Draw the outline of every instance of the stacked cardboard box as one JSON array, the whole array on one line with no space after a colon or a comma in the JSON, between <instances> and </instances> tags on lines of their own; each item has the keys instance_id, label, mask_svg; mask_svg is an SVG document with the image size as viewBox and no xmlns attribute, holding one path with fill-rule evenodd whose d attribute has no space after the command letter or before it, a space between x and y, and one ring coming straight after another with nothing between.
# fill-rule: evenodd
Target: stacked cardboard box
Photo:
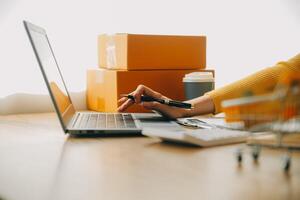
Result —
<instances>
[{"instance_id":1,"label":"stacked cardboard box","mask_svg":"<svg viewBox=\"0 0 300 200\"><path fill-rule=\"evenodd\" d=\"M185 74L198 71L206 71L206 36L182 36L150 35L125 34L105 35L105 34L98 37L98 64L100 68L96 69L91 69L87 71L87 100L88 108L92 110L104 112L116 112L119 105L117 101L121 94L127 94L133 91L140 83L148 86L170 98L178 100L184 100L184 91L182 79ZM127 112L148 112L140 106L134 105Z\"/></svg>"}]
</instances>

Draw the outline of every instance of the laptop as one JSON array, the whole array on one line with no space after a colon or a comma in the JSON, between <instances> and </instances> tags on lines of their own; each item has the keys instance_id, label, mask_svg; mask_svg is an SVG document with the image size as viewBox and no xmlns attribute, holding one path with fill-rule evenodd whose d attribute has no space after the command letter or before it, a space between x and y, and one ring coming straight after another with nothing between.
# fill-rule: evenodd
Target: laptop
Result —
<instances>
[{"instance_id":1,"label":"laptop","mask_svg":"<svg viewBox=\"0 0 300 200\"><path fill-rule=\"evenodd\" d=\"M169 141L195 145L200 146L212 146L231 143L244 142L246 138L245 133L215 128L211 130L206 126L212 126L207 123L203 128L203 123L201 123L201 129L192 131L185 129L178 124L182 124L181 120L171 121L155 113L111 113L89 112L76 112L70 96L48 38L45 29L24 20L24 25L34 52L41 70L42 74L61 125L65 133L78 136L108 136L143 135L151 137L157 137L165 141Z\"/></svg>"},{"instance_id":2,"label":"laptop","mask_svg":"<svg viewBox=\"0 0 300 200\"><path fill-rule=\"evenodd\" d=\"M76 135L101 135L105 136L114 135L140 135L142 130L139 120L132 114L128 113L109 113L87 112L76 112L64 80L48 38L45 29L26 21L23 21L24 25L31 44L32 46L50 95L53 104L61 125L65 133Z\"/></svg>"}]
</instances>

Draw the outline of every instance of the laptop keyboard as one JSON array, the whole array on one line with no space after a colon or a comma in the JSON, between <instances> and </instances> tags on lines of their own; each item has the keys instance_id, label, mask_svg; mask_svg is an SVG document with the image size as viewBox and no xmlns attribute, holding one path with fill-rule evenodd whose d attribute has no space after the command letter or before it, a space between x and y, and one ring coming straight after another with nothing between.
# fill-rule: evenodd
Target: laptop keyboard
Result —
<instances>
[{"instance_id":1,"label":"laptop keyboard","mask_svg":"<svg viewBox=\"0 0 300 200\"><path fill-rule=\"evenodd\" d=\"M99 129L113 129L132 128L136 128L136 126L133 118L131 114L108 113L80 113L74 125L74 128L78 128Z\"/></svg>"}]
</instances>

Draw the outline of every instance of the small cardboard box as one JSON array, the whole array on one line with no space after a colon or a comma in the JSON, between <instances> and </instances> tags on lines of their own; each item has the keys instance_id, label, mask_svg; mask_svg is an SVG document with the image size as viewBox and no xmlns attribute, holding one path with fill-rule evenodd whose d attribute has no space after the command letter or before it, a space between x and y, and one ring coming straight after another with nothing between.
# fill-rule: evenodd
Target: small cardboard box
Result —
<instances>
[{"instance_id":1,"label":"small cardboard box","mask_svg":"<svg viewBox=\"0 0 300 200\"><path fill-rule=\"evenodd\" d=\"M98 52L99 66L102 68L132 70L152 70L175 69L206 69L206 36L191 36L151 35L131 34L119 33L121 34L109 35L104 34L98 36Z\"/></svg>"},{"instance_id":2,"label":"small cardboard box","mask_svg":"<svg viewBox=\"0 0 300 200\"><path fill-rule=\"evenodd\" d=\"M135 90L138 85L142 84L147 86L157 91L170 98L175 100L179 100L183 101L185 99L184 94L184 88L182 80L185 74L197 71L210 71L215 72L212 70L160 70L138 71L117 70L97 69L91 69L87 71L87 105L90 110L98 111L103 112L116 112L118 107L118 100L121 94L127 94ZM138 105L133 105L125 112L150 112Z\"/></svg>"}]
</instances>

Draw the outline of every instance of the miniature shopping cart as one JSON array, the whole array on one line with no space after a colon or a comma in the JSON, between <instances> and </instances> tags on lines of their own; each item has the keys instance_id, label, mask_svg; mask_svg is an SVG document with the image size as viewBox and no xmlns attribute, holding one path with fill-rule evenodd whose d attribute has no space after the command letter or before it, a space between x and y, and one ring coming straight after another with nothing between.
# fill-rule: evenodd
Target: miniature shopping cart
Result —
<instances>
[{"instance_id":1,"label":"miniature shopping cart","mask_svg":"<svg viewBox=\"0 0 300 200\"><path fill-rule=\"evenodd\" d=\"M291 156L293 151L300 151L300 74L293 74L283 78L274 91L274 92L261 95L233 99L222 102L222 106L226 116L226 121L230 124L234 125L238 124L241 129L249 131L250 135L246 145L251 146L251 153L254 161L257 162L262 148L282 149L286 150L283 161L283 168L286 172L290 169L291 163ZM238 163L241 164L243 157L243 148L239 148L237 151L236 156Z\"/></svg>"},{"instance_id":2,"label":"miniature shopping cart","mask_svg":"<svg viewBox=\"0 0 300 200\"><path fill-rule=\"evenodd\" d=\"M283 168L286 172L290 169L292 152L295 151L300 151L300 119L291 119L285 122L273 122L268 125L268 129L266 126L261 129L262 132L256 132L260 129L258 129L254 132L250 132L250 136L246 144L251 147L251 154L254 161L257 162L262 148L268 148L284 150L287 151L283 157ZM243 157L243 148L239 148L236 153L236 157L237 161L241 164Z\"/></svg>"}]
</instances>

